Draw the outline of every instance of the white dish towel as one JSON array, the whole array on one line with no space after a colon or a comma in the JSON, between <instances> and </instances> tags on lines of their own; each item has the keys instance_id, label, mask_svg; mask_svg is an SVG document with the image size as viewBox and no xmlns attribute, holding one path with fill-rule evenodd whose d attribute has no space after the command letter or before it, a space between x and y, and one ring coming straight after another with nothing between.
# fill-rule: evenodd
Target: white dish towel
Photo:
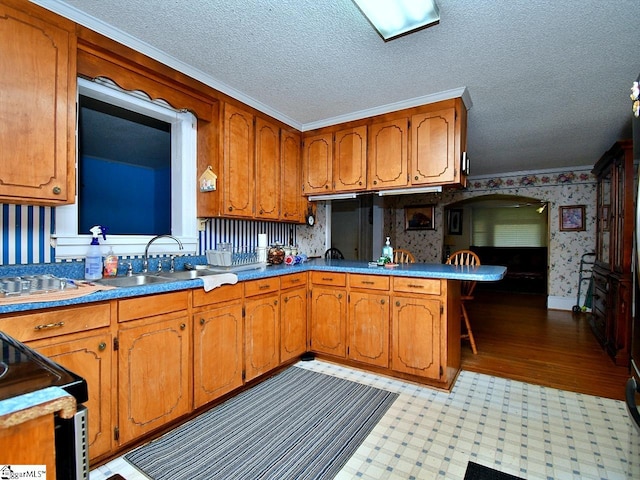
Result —
<instances>
[{"instance_id":1,"label":"white dish towel","mask_svg":"<svg viewBox=\"0 0 640 480\"><path fill-rule=\"evenodd\" d=\"M204 290L207 292L224 284L236 284L238 280L237 274L231 273L222 273L220 274L208 275L200 277L204 283Z\"/></svg>"}]
</instances>

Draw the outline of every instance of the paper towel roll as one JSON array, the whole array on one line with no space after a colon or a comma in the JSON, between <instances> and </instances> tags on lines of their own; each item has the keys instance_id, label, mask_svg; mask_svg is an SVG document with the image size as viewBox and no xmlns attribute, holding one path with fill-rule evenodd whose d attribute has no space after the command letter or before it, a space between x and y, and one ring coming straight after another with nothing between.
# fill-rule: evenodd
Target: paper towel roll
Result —
<instances>
[{"instance_id":1,"label":"paper towel roll","mask_svg":"<svg viewBox=\"0 0 640 480\"><path fill-rule=\"evenodd\" d=\"M267 247L267 235L265 234L258 234L258 247Z\"/></svg>"},{"instance_id":2,"label":"paper towel roll","mask_svg":"<svg viewBox=\"0 0 640 480\"><path fill-rule=\"evenodd\" d=\"M267 249L268 251L267 242L267 234L258 234L258 246L257 250L258 258L258 262L266 263L267 259Z\"/></svg>"}]
</instances>

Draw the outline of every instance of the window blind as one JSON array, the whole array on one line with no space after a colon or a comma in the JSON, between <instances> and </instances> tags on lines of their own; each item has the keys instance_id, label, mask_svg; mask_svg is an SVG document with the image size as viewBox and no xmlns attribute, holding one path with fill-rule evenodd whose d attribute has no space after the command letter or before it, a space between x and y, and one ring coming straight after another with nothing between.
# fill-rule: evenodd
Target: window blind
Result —
<instances>
[{"instance_id":1,"label":"window blind","mask_svg":"<svg viewBox=\"0 0 640 480\"><path fill-rule=\"evenodd\" d=\"M547 245L547 218L546 211L542 213L536 212L537 206L523 206L519 207L506 207L476 208L472 209L472 245L477 246L512 247L542 247Z\"/></svg>"}]
</instances>

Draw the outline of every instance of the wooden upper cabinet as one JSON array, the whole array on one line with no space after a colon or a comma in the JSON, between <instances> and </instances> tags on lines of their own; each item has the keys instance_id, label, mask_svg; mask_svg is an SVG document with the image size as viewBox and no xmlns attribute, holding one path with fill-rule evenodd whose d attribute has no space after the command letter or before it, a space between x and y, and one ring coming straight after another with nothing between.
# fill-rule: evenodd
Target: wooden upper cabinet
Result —
<instances>
[{"instance_id":1,"label":"wooden upper cabinet","mask_svg":"<svg viewBox=\"0 0 640 480\"><path fill-rule=\"evenodd\" d=\"M280 194L281 198L280 211L280 216L281 220L293 222L303 222L305 211L301 188L302 171L301 164L301 138L299 134L283 130L280 137L281 173L281 187Z\"/></svg>"},{"instance_id":2,"label":"wooden upper cabinet","mask_svg":"<svg viewBox=\"0 0 640 480\"><path fill-rule=\"evenodd\" d=\"M75 197L75 158L76 38L72 30L61 29L59 20L56 26L34 16L26 14L0 3L0 43L2 47L0 77L0 196L1 202L52 205L72 203Z\"/></svg>"},{"instance_id":3,"label":"wooden upper cabinet","mask_svg":"<svg viewBox=\"0 0 640 480\"><path fill-rule=\"evenodd\" d=\"M457 149L455 143L455 125L456 115L455 108L440 110L413 115L411 121L411 150L410 181L411 185L419 185L453 183L459 176L459 158L456 154Z\"/></svg>"},{"instance_id":4,"label":"wooden upper cabinet","mask_svg":"<svg viewBox=\"0 0 640 480\"><path fill-rule=\"evenodd\" d=\"M338 131L335 135L334 146L333 181L333 190L337 192L344 191L354 191L366 189L367 184L366 179L367 155L367 129L366 125L356 127Z\"/></svg>"},{"instance_id":5,"label":"wooden upper cabinet","mask_svg":"<svg viewBox=\"0 0 640 480\"><path fill-rule=\"evenodd\" d=\"M303 195L329 193L332 189L333 138L333 133L326 133L308 137L304 140L303 155Z\"/></svg>"},{"instance_id":6,"label":"wooden upper cabinet","mask_svg":"<svg viewBox=\"0 0 640 480\"><path fill-rule=\"evenodd\" d=\"M253 217L254 209L254 147L255 143L254 136L254 118L253 114L226 103L224 107L223 130L223 172L222 176L223 192L223 205L222 214L230 216Z\"/></svg>"},{"instance_id":7,"label":"wooden upper cabinet","mask_svg":"<svg viewBox=\"0 0 640 480\"><path fill-rule=\"evenodd\" d=\"M409 121L407 117L401 117L396 119L371 125L369 135L368 176L368 188L372 190L407 187L408 181L408 129Z\"/></svg>"},{"instance_id":8,"label":"wooden upper cabinet","mask_svg":"<svg viewBox=\"0 0 640 480\"><path fill-rule=\"evenodd\" d=\"M280 151L280 128L260 117L256 117L255 136L255 199L256 209L255 213L257 218L278 220L280 212L280 202L281 188L280 174L281 170Z\"/></svg>"}]
</instances>

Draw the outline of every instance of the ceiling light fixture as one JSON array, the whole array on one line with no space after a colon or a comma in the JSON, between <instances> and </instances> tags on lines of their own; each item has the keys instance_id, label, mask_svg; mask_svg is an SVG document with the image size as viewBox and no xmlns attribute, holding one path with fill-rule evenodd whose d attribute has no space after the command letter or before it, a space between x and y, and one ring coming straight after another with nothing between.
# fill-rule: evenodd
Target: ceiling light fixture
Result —
<instances>
[{"instance_id":1,"label":"ceiling light fixture","mask_svg":"<svg viewBox=\"0 0 640 480\"><path fill-rule=\"evenodd\" d=\"M439 23L440 17L439 10L434 0L352 0L385 41L390 40Z\"/></svg>"}]
</instances>

